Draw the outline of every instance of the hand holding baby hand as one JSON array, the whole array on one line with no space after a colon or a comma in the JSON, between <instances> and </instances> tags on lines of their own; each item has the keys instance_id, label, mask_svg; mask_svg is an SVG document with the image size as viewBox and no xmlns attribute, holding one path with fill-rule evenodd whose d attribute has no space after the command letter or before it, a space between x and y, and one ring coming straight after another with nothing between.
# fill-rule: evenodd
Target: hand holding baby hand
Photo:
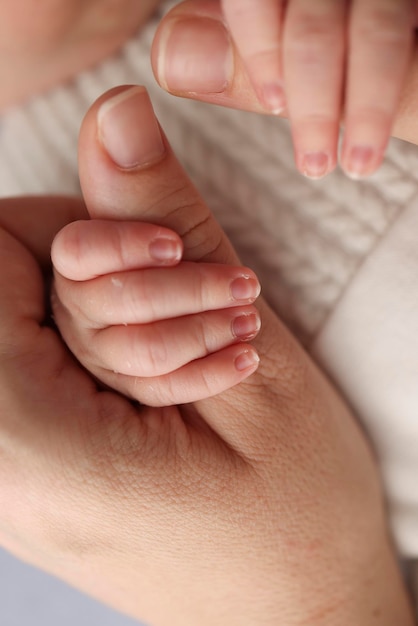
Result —
<instances>
[{"instance_id":1,"label":"hand holding baby hand","mask_svg":"<svg viewBox=\"0 0 418 626\"><path fill-rule=\"evenodd\" d=\"M66 343L81 363L102 382L148 406L163 406L197 401L224 391L253 373L259 364L255 349L242 343L255 337L260 327L259 311L252 305L259 293L259 283L251 270L212 263L181 262L183 247L180 237L173 231L147 223L104 220L72 222L57 235L52 248L52 259L55 264L53 307L55 320Z\"/></svg>"},{"instance_id":2,"label":"hand holding baby hand","mask_svg":"<svg viewBox=\"0 0 418 626\"><path fill-rule=\"evenodd\" d=\"M192 404L157 408L135 405L117 393L98 389L92 376L76 362L47 318L43 271L48 272L51 240L65 224L87 218L82 202L66 203L37 198L0 202L0 344L0 450L0 496L7 505L0 507L0 542L11 551L126 613L159 626L194 624L205 626L274 626L285 618L288 624L352 625L409 626L413 621L387 531L380 485L375 464L362 432L336 392L263 301L258 305L264 324L254 343L262 359L256 373L226 393ZM107 94L89 111L80 135L80 173L86 203L94 219L139 221L174 231L182 238L186 263L239 264L233 249L176 160L158 126L145 90L124 88ZM139 253L147 257L145 242L138 237Z\"/></svg>"}]
</instances>

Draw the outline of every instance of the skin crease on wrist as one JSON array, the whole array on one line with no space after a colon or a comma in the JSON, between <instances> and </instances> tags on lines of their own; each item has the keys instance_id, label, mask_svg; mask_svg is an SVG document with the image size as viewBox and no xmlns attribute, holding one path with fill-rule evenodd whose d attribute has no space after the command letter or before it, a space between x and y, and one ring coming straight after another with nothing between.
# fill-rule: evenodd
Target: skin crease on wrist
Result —
<instances>
[{"instance_id":1,"label":"skin crease on wrist","mask_svg":"<svg viewBox=\"0 0 418 626\"><path fill-rule=\"evenodd\" d=\"M0 78L2 86L0 97L0 111L50 87L71 78L79 72L92 66L119 48L148 19L152 12L159 5L159 0L3 0L0 4Z\"/></svg>"}]
</instances>

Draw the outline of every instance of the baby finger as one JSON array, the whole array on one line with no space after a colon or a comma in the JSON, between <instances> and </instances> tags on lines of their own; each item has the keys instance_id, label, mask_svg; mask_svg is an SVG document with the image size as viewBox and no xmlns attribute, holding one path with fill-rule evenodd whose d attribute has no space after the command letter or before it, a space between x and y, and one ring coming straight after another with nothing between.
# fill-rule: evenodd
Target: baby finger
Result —
<instances>
[{"instance_id":1,"label":"baby finger","mask_svg":"<svg viewBox=\"0 0 418 626\"><path fill-rule=\"evenodd\" d=\"M164 375L174 371L197 359L201 359L209 354L216 352L232 344L253 339L260 331L260 318L256 307L239 307L220 311L215 311L139 326L115 326L96 332L89 341L88 367L99 367L130 376L149 378Z\"/></svg>"},{"instance_id":2,"label":"baby finger","mask_svg":"<svg viewBox=\"0 0 418 626\"><path fill-rule=\"evenodd\" d=\"M73 222L69 224L59 232L53 243L51 253L54 266L61 275L73 281L86 281L106 274L145 268L174 265L180 261L183 250L182 240L175 232L157 225L142 222L103 220L96 219Z\"/></svg>"}]
</instances>

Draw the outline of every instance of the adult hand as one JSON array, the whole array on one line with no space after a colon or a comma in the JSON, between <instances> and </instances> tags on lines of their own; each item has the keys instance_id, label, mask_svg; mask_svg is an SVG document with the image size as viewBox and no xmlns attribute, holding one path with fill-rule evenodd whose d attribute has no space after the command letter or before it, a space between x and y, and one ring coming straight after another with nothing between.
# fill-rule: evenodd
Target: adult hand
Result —
<instances>
[{"instance_id":1,"label":"adult hand","mask_svg":"<svg viewBox=\"0 0 418 626\"><path fill-rule=\"evenodd\" d=\"M75 362L57 333L46 323L44 271L49 269L48 255L54 234L67 222L87 217L82 203L37 199L0 201L0 347L0 542L20 557L56 575L118 609L157 626L179 625L228 626L295 624L411 626L412 618L387 532L381 492L375 464L363 436L343 402L266 305L262 305L263 330L255 343L262 361L256 374L238 387L215 398L192 405L156 408L138 407L116 393L97 389L94 379ZM89 112L80 135L80 170L85 199L92 217L146 220L173 228L181 235L187 259L236 263L235 252L182 170L158 128L144 89L107 93Z\"/></svg>"},{"instance_id":2,"label":"adult hand","mask_svg":"<svg viewBox=\"0 0 418 626\"><path fill-rule=\"evenodd\" d=\"M12 105L71 77L109 55L124 43L149 16L154 7L160 4L158 0L67 0L3 0L0 4L0 39L1 43L0 64L0 110Z\"/></svg>"},{"instance_id":3,"label":"adult hand","mask_svg":"<svg viewBox=\"0 0 418 626\"><path fill-rule=\"evenodd\" d=\"M176 6L161 22L154 43L152 57L154 72L160 85L172 94L204 101L211 103L249 111L268 113L268 108L263 108L247 72L246 67L228 31L221 9L221 0L186 0ZM418 106L418 43L416 43L412 62L410 66L393 131L395 136L418 144L418 117L416 113Z\"/></svg>"}]
</instances>

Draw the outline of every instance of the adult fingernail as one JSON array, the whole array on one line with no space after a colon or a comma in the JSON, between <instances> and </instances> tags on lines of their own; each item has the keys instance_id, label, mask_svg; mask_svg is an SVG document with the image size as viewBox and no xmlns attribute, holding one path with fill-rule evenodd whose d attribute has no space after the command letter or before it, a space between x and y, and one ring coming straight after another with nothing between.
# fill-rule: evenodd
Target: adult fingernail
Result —
<instances>
[{"instance_id":1,"label":"adult fingernail","mask_svg":"<svg viewBox=\"0 0 418 626\"><path fill-rule=\"evenodd\" d=\"M258 281L250 277L243 276L234 280L231 284L231 294L234 300L247 301L252 301L256 299L260 294L261 289Z\"/></svg>"},{"instance_id":2,"label":"adult fingernail","mask_svg":"<svg viewBox=\"0 0 418 626\"><path fill-rule=\"evenodd\" d=\"M151 258L158 262L170 264L171 263L180 260L182 255L182 247L179 241L172 239L160 237L151 242L149 247L149 251Z\"/></svg>"},{"instance_id":3,"label":"adult fingernail","mask_svg":"<svg viewBox=\"0 0 418 626\"><path fill-rule=\"evenodd\" d=\"M303 158L302 170L304 175L312 179L319 179L323 177L328 173L330 165L330 158L326 153L322 152L313 152L311 153L306 153Z\"/></svg>"},{"instance_id":4,"label":"adult fingernail","mask_svg":"<svg viewBox=\"0 0 418 626\"><path fill-rule=\"evenodd\" d=\"M110 98L102 104L98 112L98 123L99 135L103 145L111 158L118 166L124 169L129 169L152 164L160 160L165 155L165 148L160 129L154 113L150 99L145 88L141 87L131 87Z\"/></svg>"},{"instance_id":5,"label":"adult fingernail","mask_svg":"<svg viewBox=\"0 0 418 626\"><path fill-rule=\"evenodd\" d=\"M160 82L168 91L181 92L193 92L201 94L222 93L227 86L233 70L233 58L230 38L222 22L209 18L190 18L186 19L174 19L168 22L161 36L157 67L158 78Z\"/></svg>"},{"instance_id":6,"label":"adult fingernail","mask_svg":"<svg viewBox=\"0 0 418 626\"><path fill-rule=\"evenodd\" d=\"M354 146L344 151L345 156L343 158L342 165L344 170L348 176L354 179L362 178L374 172L377 166L377 157L376 152L371 146Z\"/></svg>"},{"instance_id":7,"label":"adult fingernail","mask_svg":"<svg viewBox=\"0 0 418 626\"><path fill-rule=\"evenodd\" d=\"M254 314L241 315L233 320L232 327L232 331L234 336L238 339L244 341L252 339L257 335L261 327L261 323L260 318L258 314L254 313Z\"/></svg>"}]
</instances>

